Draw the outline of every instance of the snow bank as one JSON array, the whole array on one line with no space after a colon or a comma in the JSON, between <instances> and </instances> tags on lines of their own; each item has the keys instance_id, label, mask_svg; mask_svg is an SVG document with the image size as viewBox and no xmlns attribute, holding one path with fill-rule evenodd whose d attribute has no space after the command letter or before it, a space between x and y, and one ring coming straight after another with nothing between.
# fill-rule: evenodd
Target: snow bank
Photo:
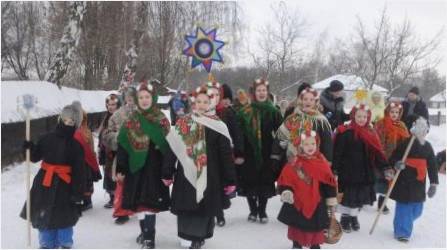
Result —
<instances>
[{"instance_id":1,"label":"snow bank","mask_svg":"<svg viewBox=\"0 0 447 250\"><path fill-rule=\"evenodd\" d=\"M24 117L17 111L17 102L18 98L26 94L31 94L38 99L37 108L31 112L31 118L35 119L59 114L63 107L71 103L76 100L80 101L83 107L88 113L103 112L106 110L105 103L105 98L112 93L118 93L115 91L103 91L99 90L91 91L75 89L74 88L62 87L60 90L56 85L49 82L41 81L1 81L1 123L9 123L23 121ZM160 96L158 103L164 104L168 103L170 96Z\"/></svg>"},{"instance_id":2,"label":"snow bank","mask_svg":"<svg viewBox=\"0 0 447 250\"><path fill-rule=\"evenodd\" d=\"M17 98L26 94L30 94L36 97L38 101L37 105L37 109L33 110L31 114L32 119L55 115L59 113L65 105L69 104L76 100L80 101L83 107L88 113L101 112L105 111L104 101L107 96L115 91L92 91L80 90L72 88L63 87L60 89L54 84L42 81L5 81L1 83L2 108L1 106L2 123L8 123L21 121L25 120L17 110Z\"/></svg>"}]
</instances>

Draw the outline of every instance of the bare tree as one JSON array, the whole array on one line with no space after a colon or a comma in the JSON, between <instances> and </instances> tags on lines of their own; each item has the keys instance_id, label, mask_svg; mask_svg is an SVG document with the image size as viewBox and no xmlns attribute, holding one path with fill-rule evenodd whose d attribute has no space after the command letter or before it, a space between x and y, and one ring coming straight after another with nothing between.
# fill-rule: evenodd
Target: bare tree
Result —
<instances>
[{"instance_id":1,"label":"bare tree","mask_svg":"<svg viewBox=\"0 0 447 250\"><path fill-rule=\"evenodd\" d=\"M259 31L262 37L257 44L262 53L258 56L252 56L256 65L264 64L263 69L264 67L272 80L273 73L278 76L276 80L278 86L273 87L280 89L280 85L285 83L285 81L288 69L294 65L301 49L298 45L299 39L303 37L305 28L307 24L306 21L297 10L290 10L287 6L285 2L282 1L277 4L275 3L271 5L271 9L274 16L274 22L265 24Z\"/></svg>"},{"instance_id":2,"label":"bare tree","mask_svg":"<svg viewBox=\"0 0 447 250\"><path fill-rule=\"evenodd\" d=\"M390 21L385 6L382 10L381 14L374 28L370 33L359 16L357 18L358 24L355 30L352 41L348 43L337 42L330 57L330 65L339 73L349 73L359 75L366 83L366 88L370 89L376 84L382 85L389 90L391 94L401 86L419 74L425 69L434 67L439 63L442 58L441 53L436 53L442 40L443 28L432 38L427 41L420 41L413 29L409 20L405 19L401 25L393 25Z\"/></svg>"},{"instance_id":3,"label":"bare tree","mask_svg":"<svg viewBox=\"0 0 447 250\"><path fill-rule=\"evenodd\" d=\"M31 22L35 21L35 16L33 12L33 2L11 2L10 4L2 3L2 61L7 63L13 70L21 81L29 79L29 70L32 63L31 51L30 47L31 41L29 31Z\"/></svg>"}]
</instances>

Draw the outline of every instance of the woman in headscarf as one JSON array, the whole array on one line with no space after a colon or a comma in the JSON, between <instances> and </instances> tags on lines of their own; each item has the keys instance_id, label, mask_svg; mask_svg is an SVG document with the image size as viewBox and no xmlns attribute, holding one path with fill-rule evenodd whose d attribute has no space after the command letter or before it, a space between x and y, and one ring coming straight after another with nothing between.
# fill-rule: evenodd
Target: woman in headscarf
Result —
<instances>
[{"instance_id":1,"label":"woman in headscarf","mask_svg":"<svg viewBox=\"0 0 447 250\"><path fill-rule=\"evenodd\" d=\"M156 213L168 210L170 205L169 190L163 183L161 179L161 170L165 155L169 148L169 146L165 138L170 129L170 125L169 121L157 106L157 96L152 85L143 82L139 86L137 92L137 110L132 113L127 121L125 121L118 134L117 170L117 179L124 182L122 202L122 208L131 210L138 215L141 233L136 242L142 243L142 248L155 248L155 235Z\"/></svg>"},{"instance_id":2,"label":"woman in headscarf","mask_svg":"<svg viewBox=\"0 0 447 250\"><path fill-rule=\"evenodd\" d=\"M178 119L174 129L168 134L167 139L171 149L168 153L163 170L163 180L167 186L173 183L171 212L177 216L178 236L185 240L192 241L190 248L198 249L204 244L204 240L212 237L214 230L214 218L222 207L222 189L228 195L235 191L235 170L232 156L231 139L227 126L215 115L208 114L212 92L204 84L193 93L194 109L192 113Z\"/></svg>"},{"instance_id":3,"label":"woman in headscarf","mask_svg":"<svg viewBox=\"0 0 447 250\"><path fill-rule=\"evenodd\" d=\"M275 182L277 175L272 168L272 161L270 158L275 133L282 121L282 117L280 112L269 99L269 91L268 82L264 79L258 79L253 83L252 90L252 102L248 105L243 106L238 112L238 117L244 138L244 157L245 161L238 169L239 180L238 185L238 195L247 197L250 212L248 218L249 221L254 222L258 219L263 224L268 222L268 217L266 213L266 208L268 199L276 195Z\"/></svg>"}]
</instances>

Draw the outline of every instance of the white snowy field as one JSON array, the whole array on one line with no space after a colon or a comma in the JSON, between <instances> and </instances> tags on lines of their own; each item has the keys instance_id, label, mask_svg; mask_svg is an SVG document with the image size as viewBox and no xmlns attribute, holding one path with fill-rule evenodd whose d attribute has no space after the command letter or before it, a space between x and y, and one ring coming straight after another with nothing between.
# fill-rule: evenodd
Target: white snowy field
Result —
<instances>
[{"instance_id":1,"label":"white snowy field","mask_svg":"<svg viewBox=\"0 0 447 250\"><path fill-rule=\"evenodd\" d=\"M363 209L359 217L361 227L360 231L344 235L338 244L332 245L324 244L323 248L442 248L446 248L446 180L445 175L439 175L439 184L438 191L435 197L425 202L422 217L417 220L415 224L412 238L409 243L401 243L393 239L393 227L394 201L389 201L390 214L382 215L373 235L369 235L369 230L377 213L376 207L368 206ZM270 200L267 211L271 221L265 225L247 222L248 208L245 199L238 197L232 200L232 207L225 211L227 223L223 228L216 227L214 237L206 242L204 248L243 248L254 249L291 248L291 243L287 238L287 227L276 220L281 204L278 195ZM102 187L102 181L95 184L95 192L93 196L93 209L86 211L80 219L74 230L74 248L111 248L115 249L128 248L140 248L135 239L140 230L137 218L133 216L130 221L124 225L115 225L112 216L112 210L103 208L104 204L108 201L108 197ZM1 248L26 248L26 222L18 216L25 199L25 181L26 165L24 163L11 166L1 174ZM169 212L163 212L157 216L157 223L156 244L157 248L180 248L177 236L176 217ZM437 152L445 148L445 125L432 128L428 137ZM37 230L32 230L32 248L38 248ZM38 164L32 164L32 175L38 171Z\"/></svg>"}]
</instances>

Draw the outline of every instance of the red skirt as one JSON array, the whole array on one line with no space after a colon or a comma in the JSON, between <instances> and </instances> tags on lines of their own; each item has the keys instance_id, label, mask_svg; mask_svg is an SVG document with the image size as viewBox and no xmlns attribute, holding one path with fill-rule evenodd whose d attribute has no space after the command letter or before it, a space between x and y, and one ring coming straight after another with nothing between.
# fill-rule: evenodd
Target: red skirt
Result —
<instances>
[{"instance_id":1,"label":"red skirt","mask_svg":"<svg viewBox=\"0 0 447 250\"><path fill-rule=\"evenodd\" d=\"M114 208L113 217L128 216L129 216L135 213L131 210L124 209L122 208L123 188L124 186L122 182L118 181L117 180L116 185L114 201Z\"/></svg>"},{"instance_id":2,"label":"red skirt","mask_svg":"<svg viewBox=\"0 0 447 250\"><path fill-rule=\"evenodd\" d=\"M298 243L302 246L306 246L317 245L323 244L325 239L324 232L325 231L309 232L303 231L294 227L289 226L288 229L288 239L295 241Z\"/></svg>"}]
</instances>

